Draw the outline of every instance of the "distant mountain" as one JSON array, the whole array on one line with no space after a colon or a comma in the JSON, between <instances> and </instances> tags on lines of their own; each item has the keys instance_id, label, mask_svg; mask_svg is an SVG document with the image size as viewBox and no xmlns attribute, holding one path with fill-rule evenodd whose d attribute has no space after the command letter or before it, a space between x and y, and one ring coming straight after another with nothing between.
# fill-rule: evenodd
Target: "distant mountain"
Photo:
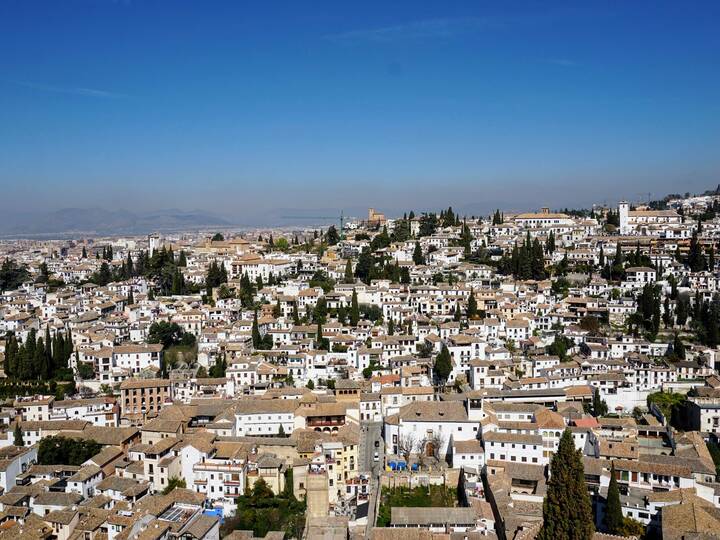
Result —
<instances>
[{"instance_id":1,"label":"distant mountain","mask_svg":"<svg viewBox=\"0 0 720 540\"><path fill-rule=\"evenodd\" d=\"M65 208L53 212L38 214L22 214L0 224L0 232L5 236L38 236L65 235L69 233L76 233L103 235L142 234L159 231L185 230L195 228L231 226L230 222L213 214L198 210L190 211L172 209L141 213L124 210L108 210L100 208Z\"/></svg>"}]
</instances>

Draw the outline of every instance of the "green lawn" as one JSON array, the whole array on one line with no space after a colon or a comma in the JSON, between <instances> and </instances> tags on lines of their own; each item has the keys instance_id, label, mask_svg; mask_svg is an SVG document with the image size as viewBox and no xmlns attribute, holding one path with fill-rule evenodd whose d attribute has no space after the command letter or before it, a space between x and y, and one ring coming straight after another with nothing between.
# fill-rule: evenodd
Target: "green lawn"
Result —
<instances>
[{"instance_id":1,"label":"green lawn","mask_svg":"<svg viewBox=\"0 0 720 540\"><path fill-rule=\"evenodd\" d=\"M412 489L406 488L382 488L381 502L377 520L377 527L386 527L390 525L391 507L453 507L457 506L457 498L456 489L451 488L444 486L438 486L433 485L426 487L417 487Z\"/></svg>"}]
</instances>

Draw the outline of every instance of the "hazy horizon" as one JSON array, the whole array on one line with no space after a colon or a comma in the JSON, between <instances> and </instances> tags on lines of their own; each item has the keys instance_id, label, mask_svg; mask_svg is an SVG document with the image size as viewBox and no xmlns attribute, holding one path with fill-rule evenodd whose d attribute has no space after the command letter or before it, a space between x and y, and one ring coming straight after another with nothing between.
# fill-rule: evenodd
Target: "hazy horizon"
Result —
<instances>
[{"instance_id":1,"label":"hazy horizon","mask_svg":"<svg viewBox=\"0 0 720 540\"><path fill-rule=\"evenodd\" d=\"M582 207L625 199L639 201L673 192L701 192L720 184L720 72L717 68L720 46L716 25L720 4L708 1L677 4L578 2L493 4L416 2L366 3L356 10L336 3L304 4L170 1L50 0L3 3L0 7L0 47L6 51L0 83L0 225L65 208L100 208L145 213L171 208L207 212L238 223L262 223L282 211L351 210L374 207L391 215L412 209L469 208L468 214L503 209Z\"/></svg>"}]
</instances>

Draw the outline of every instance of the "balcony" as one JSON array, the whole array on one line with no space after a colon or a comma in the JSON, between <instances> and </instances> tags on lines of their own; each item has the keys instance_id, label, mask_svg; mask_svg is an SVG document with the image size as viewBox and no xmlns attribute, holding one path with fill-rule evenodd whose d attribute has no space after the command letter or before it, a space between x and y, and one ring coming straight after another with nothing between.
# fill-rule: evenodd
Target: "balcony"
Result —
<instances>
[{"instance_id":1,"label":"balcony","mask_svg":"<svg viewBox=\"0 0 720 540\"><path fill-rule=\"evenodd\" d=\"M307 427L324 427L343 426L345 423L344 417L336 418L327 417L323 418L315 417L317 418L308 418L307 423Z\"/></svg>"}]
</instances>

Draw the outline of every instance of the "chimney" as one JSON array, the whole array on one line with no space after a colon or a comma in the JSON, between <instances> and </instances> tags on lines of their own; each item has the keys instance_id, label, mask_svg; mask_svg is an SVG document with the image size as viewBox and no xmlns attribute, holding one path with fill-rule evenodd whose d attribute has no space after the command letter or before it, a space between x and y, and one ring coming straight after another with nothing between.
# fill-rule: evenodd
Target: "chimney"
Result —
<instances>
[{"instance_id":1,"label":"chimney","mask_svg":"<svg viewBox=\"0 0 720 540\"><path fill-rule=\"evenodd\" d=\"M545 207L541 208L541 213L544 214L549 214L549 207Z\"/></svg>"}]
</instances>

